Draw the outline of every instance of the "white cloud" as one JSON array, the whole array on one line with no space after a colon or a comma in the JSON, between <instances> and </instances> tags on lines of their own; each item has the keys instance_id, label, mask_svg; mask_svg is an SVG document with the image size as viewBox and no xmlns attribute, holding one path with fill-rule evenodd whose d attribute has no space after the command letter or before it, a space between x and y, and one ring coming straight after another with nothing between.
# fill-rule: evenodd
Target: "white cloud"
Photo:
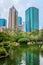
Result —
<instances>
[{"instance_id":1,"label":"white cloud","mask_svg":"<svg viewBox=\"0 0 43 65\"><path fill-rule=\"evenodd\" d=\"M32 7L34 5L31 3L27 3L27 8Z\"/></svg>"},{"instance_id":2,"label":"white cloud","mask_svg":"<svg viewBox=\"0 0 43 65\"><path fill-rule=\"evenodd\" d=\"M21 0L12 0L13 3L17 5L20 1Z\"/></svg>"},{"instance_id":3,"label":"white cloud","mask_svg":"<svg viewBox=\"0 0 43 65\"><path fill-rule=\"evenodd\" d=\"M0 0L0 4L3 4L3 0Z\"/></svg>"},{"instance_id":4,"label":"white cloud","mask_svg":"<svg viewBox=\"0 0 43 65\"><path fill-rule=\"evenodd\" d=\"M27 2L27 8L32 7L38 7L37 1L35 0L31 0Z\"/></svg>"}]
</instances>

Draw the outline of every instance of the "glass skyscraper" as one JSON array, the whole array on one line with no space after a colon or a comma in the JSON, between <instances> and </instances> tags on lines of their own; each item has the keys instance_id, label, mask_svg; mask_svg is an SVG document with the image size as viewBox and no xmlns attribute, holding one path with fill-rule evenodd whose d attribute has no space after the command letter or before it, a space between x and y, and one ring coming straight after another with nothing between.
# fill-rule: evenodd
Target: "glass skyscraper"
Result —
<instances>
[{"instance_id":1,"label":"glass skyscraper","mask_svg":"<svg viewBox=\"0 0 43 65\"><path fill-rule=\"evenodd\" d=\"M25 12L25 20L26 28L26 32L33 32L35 30L39 30L39 9L34 7L32 7L28 8Z\"/></svg>"},{"instance_id":2,"label":"glass skyscraper","mask_svg":"<svg viewBox=\"0 0 43 65\"><path fill-rule=\"evenodd\" d=\"M6 19L0 19L0 27L7 27L7 24L6 26L7 22Z\"/></svg>"},{"instance_id":3,"label":"glass skyscraper","mask_svg":"<svg viewBox=\"0 0 43 65\"><path fill-rule=\"evenodd\" d=\"M23 31L24 31L22 21L22 17L20 15L18 18L18 30Z\"/></svg>"},{"instance_id":4,"label":"glass skyscraper","mask_svg":"<svg viewBox=\"0 0 43 65\"><path fill-rule=\"evenodd\" d=\"M18 17L18 25L22 25L22 17Z\"/></svg>"}]
</instances>

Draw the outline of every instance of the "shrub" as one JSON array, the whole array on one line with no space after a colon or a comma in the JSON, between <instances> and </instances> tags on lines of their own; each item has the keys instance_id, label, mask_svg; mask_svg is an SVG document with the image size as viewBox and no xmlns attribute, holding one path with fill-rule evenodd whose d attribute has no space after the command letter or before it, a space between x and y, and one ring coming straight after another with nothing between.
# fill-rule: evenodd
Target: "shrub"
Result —
<instances>
[{"instance_id":1,"label":"shrub","mask_svg":"<svg viewBox=\"0 0 43 65\"><path fill-rule=\"evenodd\" d=\"M15 40L14 36L10 36L9 39L9 41L14 42Z\"/></svg>"},{"instance_id":2,"label":"shrub","mask_svg":"<svg viewBox=\"0 0 43 65\"><path fill-rule=\"evenodd\" d=\"M6 54L6 50L4 48L0 48L0 56L5 56Z\"/></svg>"},{"instance_id":3,"label":"shrub","mask_svg":"<svg viewBox=\"0 0 43 65\"><path fill-rule=\"evenodd\" d=\"M1 48L3 46L3 42L1 42L0 45Z\"/></svg>"},{"instance_id":4,"label":"shrub","mask_svg":"<svg viewBox=\"0 0 43 65\"><path fill-rule=\"evenodd\" d=\"M5 48L7 52L9 52L10 46L6 46L3 48Z\"/></svg>"},{"instance_id":5,"label":"shrub","mask_svg":"<svg viewBox=\"0 0 43 65\"><path fill-rule=\"evenodd\" d=\"M0 47L4 47L9 45L9 42L1 42L0 45Z\"/></svg>"},{"instance_id":6,"label":"shrub","mask_svg":"<svg viewBox=\"0 0 43 65\"><path fill-rule=\"evenodd\" d=\"M3 44L4 46L8 46L9 44L9 42L4 42Z\"/></svg>"},{"instance_id":7,"label":"shrub","mask_svg":"<svg viewBox=\"0 0 43 65\"><path fill-rule=\"evenodd\" d=\"M17 41L21 44L24 43L22 44L27 44L28 41L30 41L26 38L21 38Z\"/></svg>"},{"instance_id":8,"label":"shrub","mask_svg":"<svg viewBox=\"0 0 43 65\"><path fill-rule=\"evenodd\" d=\"M9 43L10 42L4 42L3 45L7 52L10 48Z\"/></svg>"},{"instance_id":9,"label":"shrub","mask_svg":"<svg viewBox=\"0 0 43 65\"><path fill-rule=\"evenodd\" d=\"M17 41L21 38L25 38L22 36L16 36L15 38L15 42L19 42Z\"/></svg>"},{"instance_id":10,"label":"shrub","mask_svg":"<svg viewBox=\"0 0 43 65\"><path fill-rule=\"evenodd\" d=\"M9 35L7 33L1 32L0 33L0 42L9 40Z\"/></svg>"}]
</instances>

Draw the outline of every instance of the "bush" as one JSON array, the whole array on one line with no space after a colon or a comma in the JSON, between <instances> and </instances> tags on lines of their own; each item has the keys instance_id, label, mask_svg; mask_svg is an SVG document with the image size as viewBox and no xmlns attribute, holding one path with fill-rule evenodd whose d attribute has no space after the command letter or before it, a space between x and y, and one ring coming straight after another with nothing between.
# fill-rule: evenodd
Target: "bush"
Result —
<instances>
[{"instance_id":1,"label":"bush","mask_svg":"<svg viewBox=\"0 0 43 65\"><path fill-rule=\"evenodd\" d=\"M14 42L10 45L13 47L16 46L16 42Z\"/></svg>"},{"instance_id":2,"label":"bush","mask_svg":"<svg viewBox=\"0 0 43 65\"><path fill-rule=\"evenodd\" d=\"M4 42L3 44L4 46L8 46L9 44L9 42Z\"/></svg>"},{"instance_id":3,"label":"bush","mask_svg":"<svg viewBox=\"0 0 43 65\"><path fill-rule=\"evenodd\" d=\"M27 44L28 41L30 41L26 38L22 38L17 41L21 44L24 43L22 44Z\"/></svg>"},{"instance_id":4,"label":"bush","mask_svg":"<svg viewBox=\"0 0 43 65\"><path fill-rule=\"evenodd\" d=\"M1 42L0 44L0 48L1 47L9 46L9 42Z\"/></svg>"},{"instance_id":5,"label":"bush","mask_svg":"<svg viewBox=\"0 0 43 65\"><path fill-rule=\"evenodd\" d=\"M15 38L15 42L19 42L17 41L21 38L25 38L22 36L16 36Z\"/></svg>"},{"instance_id":6,"label":"bush","mask_svg":"<svg viewBox=\"0 0 43 65\"><path fill-rule=\"evenodd\" d=\"M10 42L4 42L3 45L7 52L10 48L9 43Z\"/></svg>"},{"instance_id":7,"label":"bush","mask_svg":"<svg viewBox=\"0 0 43 65\"><path fill-rule=\"evenodd\" d=\"M10 46L6 46L3 48L5 48L7 52L9 52Z\"/></svg>"},{"instance_id":8,"label":"bush","mask_svg":"<svg viewBox=\"0 0 43 65\"><path fill-rule=\"evenodd\" d=\"M10 36L9 39L9 41L14 42L15 40L14 36Z\"/></svg>"},{"instance_id":9,"label":"bush","mask_svg":"<svg viewBox=\"0 0 43 65\"><path fill-rule=\"evenodd\" d=\"M1 47L4 45L2 41L0 44L0 48Z\"/></svg>"},{"instance_id":10,"label":"bush","mask_svg":"<svg viewBox=\"0 0 43 65\"><path fill-rule=\"evenodd\" d=\"M6 54L6 50L4 48L0 48L0 56L5 56Z\"/></svg>"},{"instance_id":11,"label":"bush","mask_svg":"<svg viewBox=\"0 0 43 65\"><path fill-rule=\"evenodd\" d=\"M1 32L0 33L0 42L9 40L9 35L7 33Z\"/></svg>"}]
</instances>

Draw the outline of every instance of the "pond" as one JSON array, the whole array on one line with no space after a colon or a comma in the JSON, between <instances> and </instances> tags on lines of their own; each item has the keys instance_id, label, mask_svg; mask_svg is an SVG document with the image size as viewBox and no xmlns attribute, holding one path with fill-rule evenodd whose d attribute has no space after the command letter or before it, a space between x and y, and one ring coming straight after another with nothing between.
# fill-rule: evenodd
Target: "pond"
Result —
<instances>
[{"instance_id":1,"label":"pond","mask_svg":"<svg viewBox=\"0 0 43 65\"><path fill-rule=\"evenodd\" d=\"M43 52L41 52L39 48L36 47L36 49L32 49L31 47L26 47L28 46L24 47L26 46L22 47L21 46L19 47L11 48L9 51L10 56L6 58L0 59L0 65L43 65Z\"/></svg>"}]
</instances>

